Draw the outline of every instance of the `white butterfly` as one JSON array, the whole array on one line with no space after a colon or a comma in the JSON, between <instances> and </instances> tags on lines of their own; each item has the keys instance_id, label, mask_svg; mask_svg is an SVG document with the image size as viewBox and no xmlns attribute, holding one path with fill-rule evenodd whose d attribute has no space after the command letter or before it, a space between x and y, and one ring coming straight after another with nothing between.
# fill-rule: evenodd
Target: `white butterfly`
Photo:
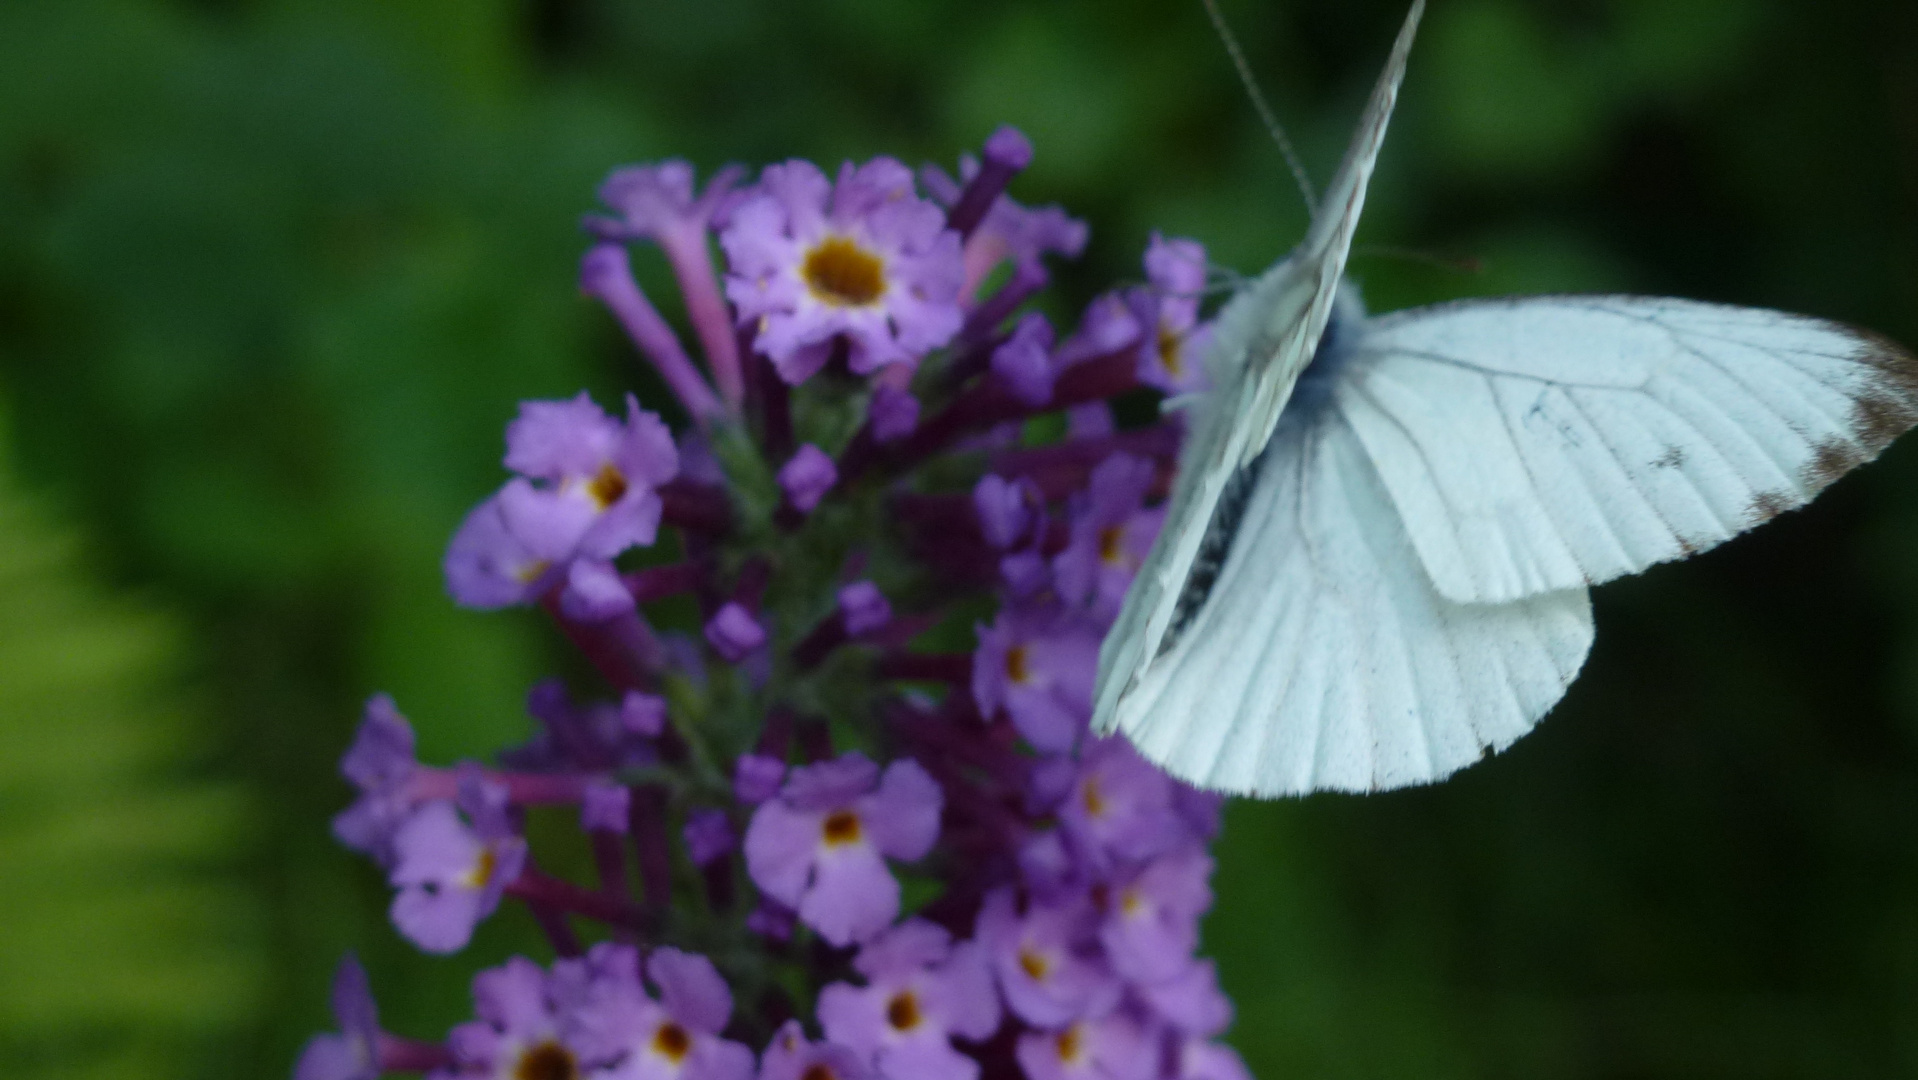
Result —
<instances>
[{"instance_id":1,"label":"white butterfly","mask_svg":"<svg viewBox=\"0 0 1918 1080\"><path fill-rule=\"evenodd\" d=\"M1424 4L1413 5L1351 146L1300 247L1240 293L1223 311L1208 362L1214 390L1196 404L1166 522L1101 650L1094 729L1124 732L1146 757L1201 787L1267 796L1331 789L1385 789L1437 780L1518 739L1560 698L1581 667L1594 635L1586 587L1709 548L1806 501L1918 421L1918 362L1885 339L1820 319L1673 299L1559 296L1460 302L1367 318L1341 280L1349 245Z\"/></svg>"}]
</instances>

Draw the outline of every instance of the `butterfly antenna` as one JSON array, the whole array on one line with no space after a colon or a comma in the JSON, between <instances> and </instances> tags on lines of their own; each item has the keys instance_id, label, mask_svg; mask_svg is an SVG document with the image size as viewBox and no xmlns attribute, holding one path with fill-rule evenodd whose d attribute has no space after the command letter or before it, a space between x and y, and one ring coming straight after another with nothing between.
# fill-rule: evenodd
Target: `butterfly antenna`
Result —
<instances>
[{"instance_id":1,"label":"butterfly antenna","mask_svg":"<svg viewBox=\"0 0 1918 1080\"><path fill-rule=\"evenodd\" d=\"M1482 259L1474 257L1450 257L1419 249L1379 245L1356 245L1351 252L1354 257L1369 257L1394 259L1424 264L1454 273L1476 275L1484 272L1485 266Z\"/></svg>"},{"instance_id":2,"label":"butterfly antenna","mask_svg":"<svg viewBox=\"0 0 1918 1080\"><path fill-rule=\"evenodd\" d=\"M1215 0L1202 0L1211 21L1230 57L1246 91L1294 177L1310 213L1316 213L1317 201L1313 186L1295 149L1261 91L1238 43Z\"/></svg>"}]
</instances>

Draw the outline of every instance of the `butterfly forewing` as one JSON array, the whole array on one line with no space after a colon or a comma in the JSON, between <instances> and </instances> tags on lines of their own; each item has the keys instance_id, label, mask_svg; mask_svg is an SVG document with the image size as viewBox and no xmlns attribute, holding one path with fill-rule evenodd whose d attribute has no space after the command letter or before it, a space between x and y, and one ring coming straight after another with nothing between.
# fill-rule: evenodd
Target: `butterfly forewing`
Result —
<instances>
[{"instance_id":1,"label":"butterfly forewing","mask_svg":"<svg viewBox=\"0 0 1918 1080\"><path fill-rule=\"evenodd\" d=\"M1208 368L1216 382L1207 405L1197 409L1164 526L1127 597L1118 619L1102 645L1094 713L1094 729L1106 732L1119 725L1122 699L1163 652L1180 611L1204 600L1190 587L1202 554L1221 538L1216 513L1236 477L1263 452L1301 371L1307 365L1329 319L1364 196L1392 109L1424 1L1415 1L1372 96L1362 123L1300 249L1264 275L1222 313Z\"/></svg>"},{"instance_id":2,"label":"butterfly forewing","mask_svg":"<svg viewBox=\"0 0 1918 1080\"><path fill-rule=\"evenodd\" d=\"M1593 296L1477 301L1395 313L1367 324L1356 359L1336 389L1337 404L1362 440L1439 591L1455 599L1492 603L1607 580L1711 547L1808 500L1845 471L1871 458L1918 418L1918 364L1888 342L1831 322L1774 312L1669 299Z\"/></svg>"}]
</instances>

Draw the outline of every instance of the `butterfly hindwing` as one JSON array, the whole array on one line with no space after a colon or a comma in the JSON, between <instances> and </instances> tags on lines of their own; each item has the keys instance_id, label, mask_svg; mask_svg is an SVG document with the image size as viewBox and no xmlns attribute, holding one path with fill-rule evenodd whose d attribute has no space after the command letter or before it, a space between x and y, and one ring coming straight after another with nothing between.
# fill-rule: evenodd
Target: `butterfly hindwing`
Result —
<instances>
[{"instance_id":1,"label":"butterfly hindwing","mask_svg":"<svg viewBox=\"0 0 1918 1080\"><path fill-rule=\"evenodd\" d=\"M1373 460L1425 566L1443 594L1461 601L1496 602L1604 581L1706 549L1807 500L1918 421L1918 362L1886 341L1831 322L1776 312L1669 299L1593 296L1474 301L1399 312L1365 323L1357 356L1341 374L1335 400Z\"/></svg>"},{"instance_id":2,"label":"butterfly hindwing","mask_svg":"<svg viewBox=\"0 0 1918 1080\"><path fill-rule=\"evenodd\" d=\"M1208 602L1122 705L1118 724L1144 754L1176 775L1207 788L1267 796L1327 789L1382 789L1436 780L1521 736L1560 698L1578 670L1593 638L1590 609L1582 587L1497 605L1460 604L1435 590L1365 449L1338 411L1329 408L1286 419L1260 463L1257 481Z\"/></svg>"}]
</instances>

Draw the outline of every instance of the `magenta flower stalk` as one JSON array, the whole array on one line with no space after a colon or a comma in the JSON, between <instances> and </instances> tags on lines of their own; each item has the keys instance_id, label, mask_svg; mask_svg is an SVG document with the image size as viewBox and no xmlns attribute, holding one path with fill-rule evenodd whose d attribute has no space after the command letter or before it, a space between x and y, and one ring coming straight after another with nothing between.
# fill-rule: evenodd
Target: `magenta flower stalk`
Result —
<instances>
[{"instance_id":1,"label":"magenta flower stalk","mask_svg":"<svg viewBox=\"0 0 1918 1080\"><path fill-rule=\"evenodd\" d=\"M617 170L599 188L600 200L620 213L618 219L588 217L589 230L611 239L649 239L659 244L674 272L690 319L722 397L736 411L744 399L744 374L730 313L723 298L709 250L709 225L744 171L735 167L717 173L695 198L692 167L683 161L668 161L655 166L639 166Z\"/></svg>"},{"instance_id":2,"label":"magenta flower stalk","mask_svg":"<svg viewBox=\"0 0 1918 1080\"><path fill-rule=\"evenodd\" d=\"M357 794L332 823L341 843L368 856L392 888L392 931L426 953L463 951L502 905L522 905L548 939L544 957L496 957L473 981L473 1014L436 1040L381 1030L367 978L349 961L335 984L336 1032L315 1037L296 1066L296 1080L368 1080L381 1074L615 1080L1244 1080L1244 1064L1220 1039L1232 1017L1212 963L1198 956L1220 801L1172 780L1120 741L1090 735L1090 699L1100 645L1161 523L1184 432L1177 418L1121 426L1109 399L1144 387L1173 395L1200 386L1205 252L1195 242L1154 236L1142 259L1146 284L1108 292L1058 327L1035 309L1056 258L1077 256L1087 230L1058 207L1027 208L1010 191L1034 150L1017 130L1001 129L951 176L884 157L827 170L804 160L720 173L700 192L683 161L617 169L601 188L580 281L621 323L692 421L676 433L648 401L528 400L505 426L502 479L453 530L442 569L451 602L476 610L538 607L590 675L527 688L532 737L481 762L423 763L397 702L374 694L339 768ZM656 243L672 268L699 359L634 282L626 244Z\"/></svg>"},{"instance_id":3,"label":"magenta flower stalk","mask_svg":"<svg viewBox=\"0 0 1918 1080\"><path fill-rule=\"evenodd\" d=\"M703 420L723 413L723 406L697 371L674 332L642 292L634 278L627 253L621 245L606 243L590 248L581 261L580 290L604 303L693 417Z\"/></svg>"}]
</instances>

